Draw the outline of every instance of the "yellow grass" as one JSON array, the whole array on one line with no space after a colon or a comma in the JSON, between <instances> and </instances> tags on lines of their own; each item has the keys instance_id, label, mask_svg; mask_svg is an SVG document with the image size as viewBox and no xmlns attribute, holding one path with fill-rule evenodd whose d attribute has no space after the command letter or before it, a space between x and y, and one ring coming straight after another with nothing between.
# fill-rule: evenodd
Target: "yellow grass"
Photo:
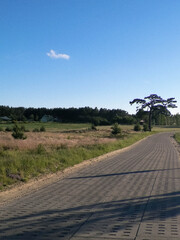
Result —
<instances>
[{"instance_id":1,"label":"yellow grass","mask_svg":"<svg viewBox=\"0 0 180 240\"><path fill-rule=\"evenodd\" d=\"M17 148L21 150L29 149L33 149L37 147L37 146L41 144L47 147L63 145L65 145L69 147L87 145L106 143L115 141L116 139L110 137L111 133L110 130L100 130L98 131L89 131L81 133L77 132L62 133L52 132L28 132L24 134L28 137L24 140L22 140L14 139L12 136L10 132L0 132L0 147L4 147L12 149L16 149Z\"/></svg>"},{"instance_id":2,"label":"yellow grass","mask_svg":"<svg viewBox=\"0 0 180 240\"><path fill-rule=\"evenodd\" d=\"M34 149L41 144L47 147L64 145L68 147L80 146L85 145L92 145L97 144L110 143L116 141L116 139L111 133L111 126L99 126L97 131L90 131L83 129L78 130L74 131L64 132L57 132L52 131L42 132L26 132L27 139L23 140L14 139L11 132L0 132L0 148L3 147L13 149L18 149L23 150L30 149ZM134 132L133 130L133 126L125 125L121 125L122 133L126 135L126 134ZM171 132L180 130L180 128L171 128L153 127L153 131L171 131Z\"/></svg>"}]
</instances>

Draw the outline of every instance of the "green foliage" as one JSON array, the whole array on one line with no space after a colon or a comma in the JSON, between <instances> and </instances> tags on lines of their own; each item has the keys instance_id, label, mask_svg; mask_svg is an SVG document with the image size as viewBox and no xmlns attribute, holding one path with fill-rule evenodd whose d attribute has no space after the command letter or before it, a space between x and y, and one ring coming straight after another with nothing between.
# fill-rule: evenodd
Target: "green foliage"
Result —
<instances>
[{"instance_id":1,"label":"green foliage","mask_svg":"<svg viewBox=\"0 0 180 240\"><path fill-rule=\"evenodd\" d=\"M92 124L90 129L96 131L97 131L97 127L93 124Z\"/></svg>"},{"instance_id":2,"label":"green foliage","mask_svg":"<svg viewBox=\"0 0 180 240\"><path fill-rule=\"evenodd\" d=\"M178 132L179 133L175 133L174 137L176 141L180 144L180 133Z\"/></svg>"},{"instance_id":3,"label":"green foliage","mask_svg":"<svg viewBox=\"0 0 180 240\"><path fill-rule=\"evenodd\" d=\"M153 114L157 113L160 114L170 115L168 108L175 108L177 107L175 103L178 102L174 99L176 98L172 98L164 99L162 98L156 94L152 94L142 99L138 99L140 98L135 99L129 103L131 104L131 105L135 103L135 104L139 105L137 107L137 111L141 110L148 109L149 131L151 131L152 121Z\"/></svg>"},{"instance_id":4,"label":"green foliage","mask_svg":"<svg viewBox=\"0 0 180 240\"><path fill-rule=\"evenodd\" d=\"M121 129L118 124L119 123L116 123L111 127L112 131L111 133L114 135L121 134Z\"/></svg>"},{"instance_id":5,"label":"green foliage","mask_svg":"<svg viewBox=\"0 0 180 240\"><path fill-rule=\"evenodd\" d=\"M28 128L27 130L26 127L24 125L20 125L22 126L19 126L21 130L21 131L25 132L29 132Z\"/></svg>"},{"instance_id":6,"label":"green foliage","mask_svg":"<svg viewBox=\"0 0 180 240\"><path fill-rule=\"evenodd\" d=\"M12 131L12 128L11 128L7 126L5 129L5 131L10 132Z\"/></svg>"},{"instance_id":7,"label":"green foliage","mask_svg":"<svg viewBox=\"0 0 180 240\"><path fill-rule=\"evenodd\" d=\"M13 128L13 131L12 136L16 139L26 139L27 138L24 134L24 130L23 132L22 127L19 127L16 123Z\"/></svg>"},{"instance_id":8,"label":"green foliage","mask_svg":"<svg viewBox=\"0 0 180 240\"><path fill-rule=\"evenodd\" d=\"M116 115L113 120L114 123L118 122L116 123L121 124L126 124L130 125L134 124L135 120L136 119L132 116L122 116L124 117Z\"/></svg>"},{"instance_id":9,"label":"green foliage","mask_svg":"<svg viewBox=\"0 0 180 240\"><path fill-rule=\"evenodd\" d=\"M45 126L40 126L42 127L38 128L37 127L33 129L33 132L45 132L46 130Z\"/></svg>"},{"instance_id":10,"label":"green foliage","mask_svg":"<svg viewBox=\"0 0 180 240\"><path fill-rule=\"evenodd\" d=\"M141 131L141 127L140 124L136 124L134 127L134 131Z\"/></svg>"},{"instance_id":11,"label":"green foliage","mask_svg":"<svg viewBox=\"0 0 180 240\"><path fill-rule=\"evenodd\" d=\"M46 123L34 122L30 122L24 123L18 122L18 125L21 126L25 126L25 132L34 131L34 132L39 131L39 130L43 125L47 132L56 132L76 130L82 129L86 129L90 127L91 125L92 124L80 123L66 123L50 122ZM9 123L1 123L0 125L3 129L10 128L11 132L14 125L15 124ZM15 123L17 123L16 121ZM37 129L35 130L33 129Z\"/></svg>"},{"instance_id":12,"label":"green foliage","mask_svg":"<svg viewBox=\"0 0 180 240\"><path fill-rule=\"evenodd\" d=\"M30 121L34 121L34 114L30 114L29 119Z\"/></svg>"},{"instance_id":13,"label":"green foliage","mask_svg":"<svg viewBox=\"0 0 180 240\"><path fill-rule=\"evenodd\" d=\"M40 132L45 132L46 131L45 126L41 126L40 128Z\"/></svg>"},{"instance_id":14,"label":"green foliage","mask_svg":"<svg viewBox=\"0 0 180 240\"><path fill-rule=\"evenodd\" d=\"M148 125L147 124L143 124L143 131L149 131Z\"/></svg>"},{"instance_id":15,"label":"green foliage","mask_svg":"<svg viewBox=\"0 0 180 240\"><path fill-rule=\"evenodd\" d=\"M45 147L41 144L39 144L37 148L36 147L35 152L38 154L42 154L46 153L46 151Z\"/></svg>"},{"instance_id":16,"label":"green foliage","mask_svg":"<svg viewBox=\"0 0 180 240\"><path fill-rule=\"evenodd\" d=\"M4 131L3 130L2 126L1 128L0 126L0 132Z\"/></svg>"},{"instance_id":17,"label":"green foliage","mask_svg":"<svg viewBox=\"0 0 180 240\"><path fill-rule=\"evenodd\" d=\"M117 116L121 118L119 123L128 124L133 120L129 118L129 114L125 111L120 109L112 109L100 108L102 109L86 107L80 108L54 108L50 109L44 108L16 108L5 106L0 106L0 115L2 116L6 116L12 119L12 120L21 121L29 121L31 122L36 121L36 122L40 120L44 115L50 115L56 121L64 123L93 123L96 125L110 125L115 122L114 120L115 116ZM134 118L133 115L132 118Z\"/></svg>"},{"instance_id":18,"label":"green foliage","mask_svg":"<svg viewBox=\"0 0 180 240\"><path fill-rule=\"evenodd\" d=\"M33 131L34 132L38 132L41 131L37 128L34 128Z\"/></svg>"}]
</instances>

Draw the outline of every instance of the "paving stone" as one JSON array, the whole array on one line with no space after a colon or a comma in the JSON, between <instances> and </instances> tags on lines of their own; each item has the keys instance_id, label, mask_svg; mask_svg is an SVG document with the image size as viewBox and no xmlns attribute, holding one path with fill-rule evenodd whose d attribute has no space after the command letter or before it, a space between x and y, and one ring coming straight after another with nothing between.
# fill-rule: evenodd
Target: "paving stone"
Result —
<instances>
[{"instance_id":1,"label":"paving stone","mask_svg":"<svg viewBox=\"0 0 180 240\"><path fill-rule=\"evenodd\" d=\"M123 223L116 221L98 221L98 223L96 222L87 222L83 225L75 236L77 237L81 237L88 238L88 237L95 238L100 238L104 239L109 238L114 239L112 238L118 239L120 238L133 239L136 233L138 228L138 224L127 223Z\"/></svg>"},{"instance_id":2,"label":"paving stone","mask_svg":"<svg viewBox=\"0 0 180 240\"><path fill-rule=\"evenodd\" d=\"M173 223L173 224L158 222L154 223L141 223L141 224L138 236L142 236L141 235L145 238L145 237L149 238L153 237L157 239L160 237L165 237L163 236L170 238L175 238L180 239L180 225L178 224Z\"/></svg>"}]
</instances>

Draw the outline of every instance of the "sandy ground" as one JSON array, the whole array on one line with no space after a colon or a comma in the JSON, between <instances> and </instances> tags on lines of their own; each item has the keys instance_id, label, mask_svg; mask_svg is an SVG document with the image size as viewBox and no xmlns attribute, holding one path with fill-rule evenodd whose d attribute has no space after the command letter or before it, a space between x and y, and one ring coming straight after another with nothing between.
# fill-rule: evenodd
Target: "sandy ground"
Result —
<instances>
[{"instance_id":1,"label":"sandy ground","mask_svg":"<svg viewBox=\"0 0 180 240\"><path fill-rule=\"evenodd\" d=\"M10 187L4 191L0 192L0 205L6 204L9 202L19 198L25 195L29 194L34 191L38 191L41 187L45 187L45 186L64 178L71 174L73 172L77 171L85 166L95 163L93 162L102 161L107 158L110 157L114 156L124 151L128 151L128 150L146 139L145 137L144 139L143 139L128 147L108 153L93 159L87 160L83 162L72 167L70 167L62 171L60 171L56 173L44 175L34 179L29 180L28 183L19 183ZM171 138L173 143L173 144L179 153L180 156L180 145L173 139L175 138Z\"/></svg>"}]
</instances>

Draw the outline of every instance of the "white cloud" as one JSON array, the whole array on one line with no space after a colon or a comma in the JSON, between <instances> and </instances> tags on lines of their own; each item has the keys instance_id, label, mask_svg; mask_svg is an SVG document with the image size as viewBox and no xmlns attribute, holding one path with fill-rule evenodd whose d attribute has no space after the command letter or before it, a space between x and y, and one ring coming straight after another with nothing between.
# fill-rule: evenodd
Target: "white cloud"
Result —
<instances>
[{"instance_id":1,"label":"white cloud","mask_svg":"<svg viewBox=\"0 0 180 240\"><path fill-rule=\"evenodd\" d=\"M53 50L49 50L51 51L46 54L51 58L55 59L59 59L59 58L68 60L70 57L69 55L65 54L57 53Z\"/></svg>"}]
</instances>

